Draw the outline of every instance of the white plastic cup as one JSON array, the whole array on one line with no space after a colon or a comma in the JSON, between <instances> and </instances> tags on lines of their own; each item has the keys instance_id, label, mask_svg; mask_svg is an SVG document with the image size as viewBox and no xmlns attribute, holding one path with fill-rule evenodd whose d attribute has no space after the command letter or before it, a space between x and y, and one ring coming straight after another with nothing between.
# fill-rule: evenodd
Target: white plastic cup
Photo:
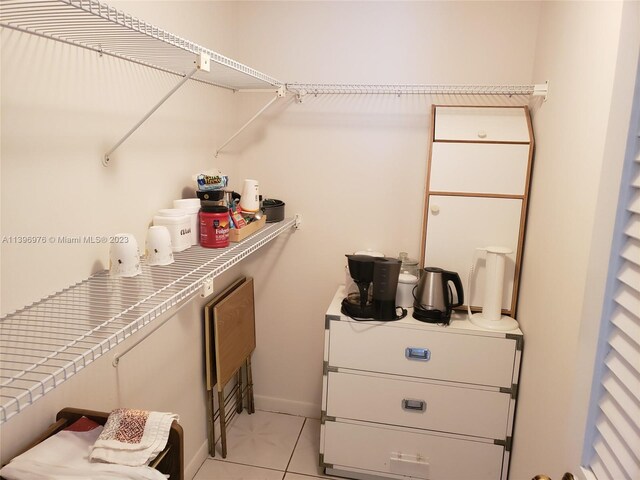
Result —
<instances>
[{"instance_id":1,"label":"white plastic cup","mask_svg":"<svg viewBox=\"0 0 640 480\"><path fill-rule=\"evenodd\" d=\"M200 237L199 232L199 218L198 214L200 210L201 204L199 198L187 198L185 199L177 199L173 201L173 207L177 209L183 209L188 216L191 222L191 230L192 236L191 245L197 245Z\"/></svg>"},{"instance_id":2,"label":"white plastic cup","mask_svg":"<svg viewBox=\"0 0 640 480\"><path fill-rule=\"evenodd\" d=\"M167 227L162 225L156 225L150 227L147 233L146 242L146 260L148 265L168 265L173 263L174 259L170 233Z\"/></svg>"},{"instance_id":3,"label":"white plastic cup","mask_svg":"<svg viewBox=\"0 0 640 480\"><path fill-rule=\"evenodd\" d=\"M110 245L109 256L109 271L112 276L121 277L132 277L141 273L140 256L137 242L135 238L132 234L120 233L113 236L113 239Z\"/></svg>"},{"instance_id":4,"label":"white plastic cup","mask_svg":"<svg viewBox=\"0 0 640 480\"><path fill-rule=\"evenodd\" d=\"M189 217L183 209L160 209L153 218L153 226L163 225L167 227L170 233L173 253L178 252L188 249L192 244L192 231L191 222Z\"/></svg>"},{"instance_id":5,"label":"white plastic cup","mask_svg":"<svg viewBox=\"0 0 640 480\"><path fill-rule=\"evenodd\" d=\"M259 192L259 185L257 180L250 179L246 179L245 178L241 195L240 204L242 211L251 212L256 212L260 209Z\"/></svg>"}]
</instances>

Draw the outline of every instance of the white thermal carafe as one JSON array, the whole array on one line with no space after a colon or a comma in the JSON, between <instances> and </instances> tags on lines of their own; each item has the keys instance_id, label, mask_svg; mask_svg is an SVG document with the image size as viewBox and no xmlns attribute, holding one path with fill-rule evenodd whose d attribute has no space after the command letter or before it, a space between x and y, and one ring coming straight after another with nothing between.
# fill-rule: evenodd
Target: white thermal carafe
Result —
<instances>
[{"instance_id":1,"label":"white thermal carafe","mask_svg":"<svg viewBox=\"0 0 640 480\"><path fill-rule=\"evenodd\" d=\"M518 328L518 322L514 319L510 317L502 315L502 298L504 283L504 275L506 255L512 253L511 249L507 247L492 246L480 249L486 251L486 260L484 294L482 312L470 315L470 321L475 325L492 330L505 331L514 330Z\"/></svg>"}]
</instances>

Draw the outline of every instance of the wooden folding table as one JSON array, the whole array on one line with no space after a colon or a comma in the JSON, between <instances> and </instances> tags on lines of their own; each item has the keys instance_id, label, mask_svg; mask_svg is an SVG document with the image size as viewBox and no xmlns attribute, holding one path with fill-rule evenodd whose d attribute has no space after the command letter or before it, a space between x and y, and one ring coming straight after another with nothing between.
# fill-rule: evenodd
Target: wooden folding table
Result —
<instances>
[{"instance_id":1,"label":"wooden folding table","mask_svg":"<svg viewBox=\"0 0 640 480\"><path fill-rule=\"evenodd\" d=\"M251 355L256 346L255 331L255 316L253 278L242 277L234 282L205 306L205 334L207 405L209 452L211 456L215 456L215 419L220 421L222 458L227 458L226 426L236 413L241 413L243 409L243 399L247 400L247 410L249 414L255 412L251 366ZM235 377L236 384L225 398L224 389L228 382ZM235 397L235 410L226 411L226 405ZM218 404L218 413L215 412L214 386L217 390ZM246 385L243 386L242 369L244 365L246 373Z\"/></svg>"}]
</instances>

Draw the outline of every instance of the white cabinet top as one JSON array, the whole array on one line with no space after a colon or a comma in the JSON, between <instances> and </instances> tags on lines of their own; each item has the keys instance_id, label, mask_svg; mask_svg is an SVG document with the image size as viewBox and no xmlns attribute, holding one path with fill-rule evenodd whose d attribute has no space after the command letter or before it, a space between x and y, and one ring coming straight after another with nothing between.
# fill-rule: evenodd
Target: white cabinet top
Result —
<instances>
[{"instance_id":1,"label":"white cabinet top","mask_svg":"<svg viewBox=\"0 0 640 480\"><path fill-rule=\"evenodd\" d=\"M407 309L408 311L407 316L400 320L384 322L372 320L368 321L361 321L355 320L341 313L341 303L346 295L346 290L343 284L337 290L326 313L326 320L338 320L360 324L379 325L384 323L401 328L418 328L436 331L446 333L481 335L504 338L506 334L511 335L524 335L520 329L507 332L500 332L488 330L474 325L467 318L467 314L456 311L452 312L450 326L443 326L422 322L417 320L412 317L412 308Z\"/></svg>"},{"instance_id":2,"label":"white cabinet top","mask_svg":"<svg viewBox=\"0 0 640 480\"><path fill-rule=\"evenodd\" d=\"M450 107L438 106L436 109L434 131L434 141L460 141L483 142L531 142L526 108L522 107Z\"/></svg>"}]
</instances>

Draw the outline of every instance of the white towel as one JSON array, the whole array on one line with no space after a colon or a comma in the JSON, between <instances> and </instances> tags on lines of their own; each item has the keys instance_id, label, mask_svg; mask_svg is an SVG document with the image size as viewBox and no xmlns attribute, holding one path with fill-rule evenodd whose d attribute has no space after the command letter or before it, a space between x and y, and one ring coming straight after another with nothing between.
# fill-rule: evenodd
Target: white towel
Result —
<instances>
[{"instance_id":1,"label":"white towel","mask_svg":"<svg viewBox=\"0 0 640 480\"><path fill-rule=\"evenodd\" d=\"M93 445L103 430L101 425L88 431L62 431L50 437L14 459L0 470L0 475L8 480L121 480L125 479L138 480L166 480L166 476L160 472L147 466L135 467L103 463L90 463L88 456L89 447Z\"/></svg>"},{"instance_id":2,"label":"white towel","mask_svg":"<svg viewBox=\"0 0 640 480\"><path fill-rule=\"evenodd\" d=\"M178 416L172 413L156 412L149 412L141 410L127 409L118 409L111 412L108 418L102 433L90 450L89 459L122 465L137 466L148 465L166 446L172 422L178 420Z\"/></svg>"}]
</instances>

